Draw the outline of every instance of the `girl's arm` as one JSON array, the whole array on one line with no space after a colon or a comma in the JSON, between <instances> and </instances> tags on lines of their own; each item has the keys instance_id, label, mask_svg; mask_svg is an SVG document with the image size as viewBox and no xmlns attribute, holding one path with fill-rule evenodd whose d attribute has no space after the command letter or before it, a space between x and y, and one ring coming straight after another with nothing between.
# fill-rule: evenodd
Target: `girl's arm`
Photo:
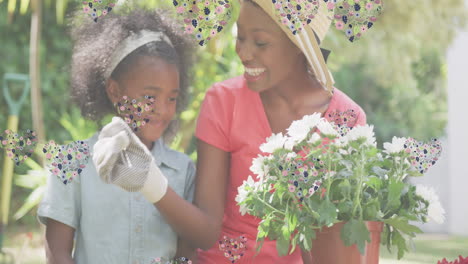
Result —
<instances>
[{"instance_id":1,"label":"girl's arm","mask_svg":"<svg viewBox=\"0 0 468 264\"><path fill-rule=\"evenodd\" d=\"M195 192L194 205L180 197L169 186L165 196L159 201L154 204L166 220L182 239L186 241L192 248L199 248L206 250L212 247L219 237L223 218L227 179L229 171L230 154L200 140L198 142L198 155Z\"/></svg>"},{"instance_id":2,"label":"girl's arm","mask_svg":"<svg viewBox=\"0 0 468 264\"><path fill-rule=\"evenodd\" d=\"M49 218L47 222L46 233L46 241L45 246L46 252L47 264L74 264L72 256L74 233L75 230L71 227L62 223Z\"/></svg>"}]
</instances>

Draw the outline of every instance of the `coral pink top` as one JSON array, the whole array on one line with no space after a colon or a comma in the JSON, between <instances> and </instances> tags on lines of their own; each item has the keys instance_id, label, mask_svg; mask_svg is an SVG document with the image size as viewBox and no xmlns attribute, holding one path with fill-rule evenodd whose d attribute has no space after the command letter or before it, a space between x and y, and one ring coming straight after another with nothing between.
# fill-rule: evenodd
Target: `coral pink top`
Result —
<instances>
[{"instance_id":1,"label":"coral pink top","mask_svg":"<svg viewBox=\"0 0 468 264\"><path fill-rule=\"evenodd\" d=\"M249 175L255 176L250 170L252 159L261 154L259 147L272 133L259 93L252 91L248 89L244 77L239 76L214 85L207 91L198 120L196 132L197 138L224 151L231 153L230 168L222 230L219 240L212 248L206 251L199 251L199 263L204 264L239 263L271 264L278 263L298 264L302 262L301 253L299 249L289 256L279 257L276 248L275 241L266 240L259 254L254 257L256 245L255 244L259 219L247 214L242 216L239 211L239 207L235 201L237 189ZM342 92L335 88L334 93L324 117L330 119L333 113L353 110L355 115L354 124L347 125L364 125L366 121L366 116L363 109ZM239 256L244 249L227 251L235 245L246 246L243 256ZM233 244L225 245L226 239L233 239Z\"/></svg>"}]
</instances>

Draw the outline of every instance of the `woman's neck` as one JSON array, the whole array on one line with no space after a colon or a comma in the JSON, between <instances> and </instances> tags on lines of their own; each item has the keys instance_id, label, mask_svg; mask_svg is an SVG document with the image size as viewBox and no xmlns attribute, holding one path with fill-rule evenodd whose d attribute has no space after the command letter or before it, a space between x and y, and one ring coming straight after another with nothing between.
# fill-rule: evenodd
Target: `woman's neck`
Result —
<instances>
[{"instance_id":1,"label":"woman's neck","mask_svg":"<svg viewBox=\"0 0 468 264\"><path fill-rule=\"evenodd\" d=\"M261 97L267 102L275 104L276 103L286 102L289 105L294 108L303 106L306 100L310 102L310 98L318 99L316 100L322 102L324 101L319 99L325 91L317 80L312 76L305 72L306 73L298 73L268 90L261 92Z\"/></svg>"}]
</instances>

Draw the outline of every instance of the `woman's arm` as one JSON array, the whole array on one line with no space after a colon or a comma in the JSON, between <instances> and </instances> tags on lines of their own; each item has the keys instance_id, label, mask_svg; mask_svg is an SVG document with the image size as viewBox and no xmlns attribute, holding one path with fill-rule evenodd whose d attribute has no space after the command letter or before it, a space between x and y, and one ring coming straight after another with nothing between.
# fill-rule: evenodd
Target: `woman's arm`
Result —
<instances>
[{"instance_id":1,"label":"woman's arm","mask_svg":"<svg viewBox=\"0 0 468 264\"><path fill-rule=\"evenodd\" d=\"M154 204L166 220L182 239L186 241L192 248L200 248L205 250L211 248L218 238L221 230L226 191L226 187L229 171L230 154L200 140L198 142L198 155L195 192L194 205L180 197L169 187L166 194L159 202Z\"/></svg>"},{"instance_id":2,"label":"woman's arm","mask_svg":"<svg viewBox=\"0 0 468 264\"><path fill-rule=\"evenodd\" d=\"M75 229L69 226L62 223L49 218L47 221L46 234L46 241L45 246L46 252L47 264L74 264L72 257L73 244L74 234Z\"/></svg>"},{"instance_id":3,"label":"woman's arm","mask_svg":"<svg viewBox=\"0 0 468 264\"><path fill-rule=\"evenodd\" d=\"M177 259L183 257L187 258L192 261L193 264L196 264L197 262L197 253L195 249L194 249L190 246L183 240L179 238L178 241L177 245L177 249L175 257Z\"/></svg>"},{"instance_id":4,"label":"woman's arm","mask_svg":"<svg viewBox=\"0 0 468 264\"><path fill-rule=\"evenodd\" d=\"M303 264L310 264L314 263L312 261L312 257L310 252L308 251L301 250L302 257L303 261Z\"/></svg>"}]
</instances>

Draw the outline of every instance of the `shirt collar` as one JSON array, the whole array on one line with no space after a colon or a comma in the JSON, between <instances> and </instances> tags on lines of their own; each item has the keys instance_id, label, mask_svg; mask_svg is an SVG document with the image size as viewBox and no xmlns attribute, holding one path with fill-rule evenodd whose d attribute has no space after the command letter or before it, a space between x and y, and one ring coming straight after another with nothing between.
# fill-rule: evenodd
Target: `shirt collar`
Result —
<instances>
[{"instance_id":1,"label":"shirt collar","mask_svg":"<svg viewBox=\"0 0 468 264\"><path fill-rule=\"evenodd\" d=\"M158 139L158 140L154 142L154 145L152 151L151 149L151 153L155 159L157 166L161 166L162 163L167 166L171 168L176 170L180 170L180 167L178 162L177 161L177 156L174 155L174 152L169 149L168 148L165 144L162 139Z\"/></svg>"}]
</instances>

